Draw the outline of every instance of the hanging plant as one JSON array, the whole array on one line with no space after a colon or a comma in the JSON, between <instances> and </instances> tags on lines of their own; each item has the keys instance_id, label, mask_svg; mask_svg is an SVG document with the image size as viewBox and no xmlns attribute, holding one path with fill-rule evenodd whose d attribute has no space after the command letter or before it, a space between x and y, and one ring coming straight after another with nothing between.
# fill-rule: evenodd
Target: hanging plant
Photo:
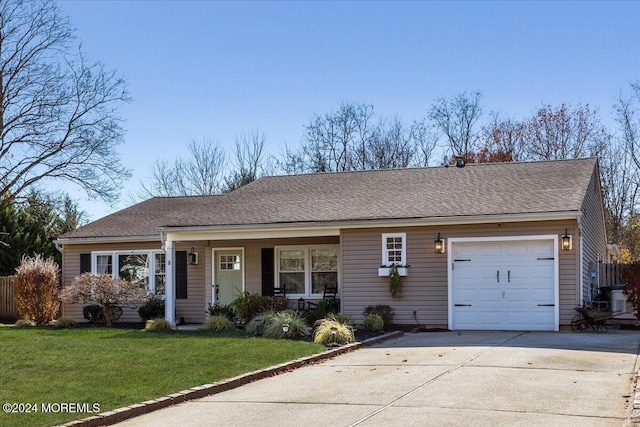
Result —
<instances>
[{"instance_id":1,"label":"hanging plant","mask_svg":"<svg viewBox=\"0 0 640 427\"><path fill-rule=\"evenodd\" d=\"M392 264L389 268L389 288L392 298L400 298L402 295L402 286L401 279L400 275L398 271L398 267L396 264Z\"/></svg>"}]
</instances>

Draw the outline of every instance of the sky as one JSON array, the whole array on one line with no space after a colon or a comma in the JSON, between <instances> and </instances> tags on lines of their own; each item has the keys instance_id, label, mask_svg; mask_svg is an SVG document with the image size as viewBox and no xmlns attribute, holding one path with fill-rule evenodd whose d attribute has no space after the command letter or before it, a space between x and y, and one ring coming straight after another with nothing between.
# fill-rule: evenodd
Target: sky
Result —
<instances>
[{"instance_id":1,"label":"sky","mask_svg":"<svg viewBox=\"0 0 640 427\"><path fill-rule=\"evenodd\" d=\"M553 1L350 2L308 1L266 2L61 0L58 5L69 18L88 57L114 69L126 79L133 101L120 109L126 131L124 144L118 147L124 165L132 169L133 177L124 185L120 202L89 201L80 190L60 184L94 220L132 204L130 195L136 193L156 160L170 160L185 154L189 139L211 139L232 154L235 135L255 129L265 133L269 154L280 155L285 145L298 146L310 117L334 111L341 102L373 104L377 116L397 116L407 123L424 117L430 105L440 97L448 98L464 91L481 91L484 117L493 111L518 119L529 117L543 104L587 104L598 108L605 124L613 126L612 106L617 95L640 77L640 1Z\"/></svg>"}]
</instances>

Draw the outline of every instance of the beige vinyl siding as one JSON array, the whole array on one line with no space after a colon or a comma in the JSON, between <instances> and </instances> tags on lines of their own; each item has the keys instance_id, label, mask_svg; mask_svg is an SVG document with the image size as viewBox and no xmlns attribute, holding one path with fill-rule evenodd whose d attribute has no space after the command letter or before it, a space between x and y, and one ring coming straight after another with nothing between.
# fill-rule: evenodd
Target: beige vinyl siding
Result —
<instances>
[{"instance_id":1,"label":"beige vinyl siding","mask_svg":"<svg viewBox=\"0 0 640 427\"><path fill-rule=\"evenodd\" d=\"M439 231L444 239L459 237L496 237L526 235L562 235L565 229L576 230L576 221L541 222L468 225L464 226L413 227L408 228L343 230L341 237L342 277L342 297L343 311L359 323L363 320L362 312L367 305L385 304L395 308L394 322L398 324L414 324L413 311L415 310L418 323L425 326L448 327L448 299L447 254L434 254L434 241ZM387 277L379 277L377 271L382 262L381 235L388 232L405 232L407 236L407 250L408 276L402 278L403 298L392 299L389 292ZM560 297L560 325L569 324L577 301L578 282L576 250L560 252Z\"/></svg>"},{"instance_id":2,"label":"beige vinyl siding","mask_svg":"<svg viewBox=\"0 0 640 427\"><path fill-rule=\"evenodd\" d=\"M599 262L606 262L607 256L607 240L599 175L599 169L595 168L585 196L583 201L581 222L582 228L583 260L583 279L584 299L588 298L588 290L591 280L589 268L589 263L592 262L595 267L595 271L599 272L598 265ZM594 287L593 299L597 296L596 284Z\"/></svg>"},{"instance_id":3,"label":"beige vinyl siding","mask_svg":"<svg viewBox=\"0 0 640 427\"><path fill-rule=\"evenodd\" d=\"M339 236L330 236L328 237L294 238L276 239L248 240L226 241L210 241L208 246L207 257L210 264L212 259L212 250L234 247L232 248L244 248L245 258L245 290L253 294L262 294L262 277L261 250L264 248L274 248L274 246L293 245L334 244L339 244ZM212 299L212 268L208 268L206 276L206 280L205 307Z\"/></svg>"},{"instance_id":4,"label":"beige vinyl siding","mask_svg":"<svg viewBox=\"0 0 640 427\"><path fill-rule=\"evenodd\" d=\"M205 254L205 244L202 242L184 243L180 242L175 244L175 250L190 252L192 247L198 254L198 265L187 264L187 299L175 299L176 323L184 316L186 323L200 323L204 322L206 315L205 311L206 307L203 304L205 290L203 285L205 277L206 270L211 268L210 260L207 260Z\"/></svg>"},{"instance_id":5,"label":"beige vinyl siding","mask_svg":"<svg viewBox=\"0 0 640 427\"><path fill-rule=\"evenodd\" d=\"M186 323L199 323L204 321L205 315L205 308L203 304L204 290L203 286L206 266L206 257L201 256L205 253L205 246L201 243L177 243L176 250L189 251L193 245L195 251L199 252L200 256L198 265L187 265L187 299L176 299L176 320L184 316ZM161 249L161 241L150 241L148 242L114 243L92 244L69 244L64 246L63 257L63 285L70 284L80 272L80 254L89 253L96 251L156 250ZM82 308L85 304L64 304L62 309L65 316L69 316L79 321L83 321ZM137 312L138 306L123 307L123 314L119 322L140 322L141 320Z\"/></svg>"}]
</instances>

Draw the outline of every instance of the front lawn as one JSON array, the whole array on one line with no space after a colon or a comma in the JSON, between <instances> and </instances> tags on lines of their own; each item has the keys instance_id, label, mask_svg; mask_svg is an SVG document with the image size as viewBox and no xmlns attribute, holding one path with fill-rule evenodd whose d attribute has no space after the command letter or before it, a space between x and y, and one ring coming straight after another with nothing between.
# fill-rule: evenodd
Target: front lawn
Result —
<instances>
[{"instance_id":1,"label":"front lawn","mask_svg":"<svg viewBox=\"0 0 640 427\"><path fill-rule=\"evenodd\" d=\"M0 326L0 404L21 403L39 407L49 404L49 413L42 412L22 414L0 412L0 426L46 426L94 415L93 413L51 413L64 407L57 404L65 403L98 405L101 412L147 400L192 387L208 383L323 351L325 346L300 341L245 338L243 333L235 332L223 334L203 331L162 333L106 328L87 328L58 330L47 328L30 328L22 329Z\"/></svg>"}]
</instances>

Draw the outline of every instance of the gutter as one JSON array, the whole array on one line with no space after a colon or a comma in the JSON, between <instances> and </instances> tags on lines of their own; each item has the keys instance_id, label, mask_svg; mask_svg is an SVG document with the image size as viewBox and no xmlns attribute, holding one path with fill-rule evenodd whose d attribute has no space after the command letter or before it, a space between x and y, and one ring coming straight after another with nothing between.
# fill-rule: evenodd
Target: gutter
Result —
<instances>
[{"instance_id":1,"label":"gutter","mask_svg":"<svg viewBox=\"0 0 640 427\"><path fill-rule=\"evenodd\" d=\"M565 211L559 212L528 214L468 216L442 217L435 218L431 217L391 219L358 219L342 221L301 222L289 223L212 225L176 226L162 226L158 228L163 232L198 231L220 231L227 232L235 230L251 230L262 229L277 230L304 229L350 229L382 227L434 226L447 225L491 223L496 222L520 222L550 220L559 220L576 219L581 215L580 211Z\"/></svg>"}]
</instances>

